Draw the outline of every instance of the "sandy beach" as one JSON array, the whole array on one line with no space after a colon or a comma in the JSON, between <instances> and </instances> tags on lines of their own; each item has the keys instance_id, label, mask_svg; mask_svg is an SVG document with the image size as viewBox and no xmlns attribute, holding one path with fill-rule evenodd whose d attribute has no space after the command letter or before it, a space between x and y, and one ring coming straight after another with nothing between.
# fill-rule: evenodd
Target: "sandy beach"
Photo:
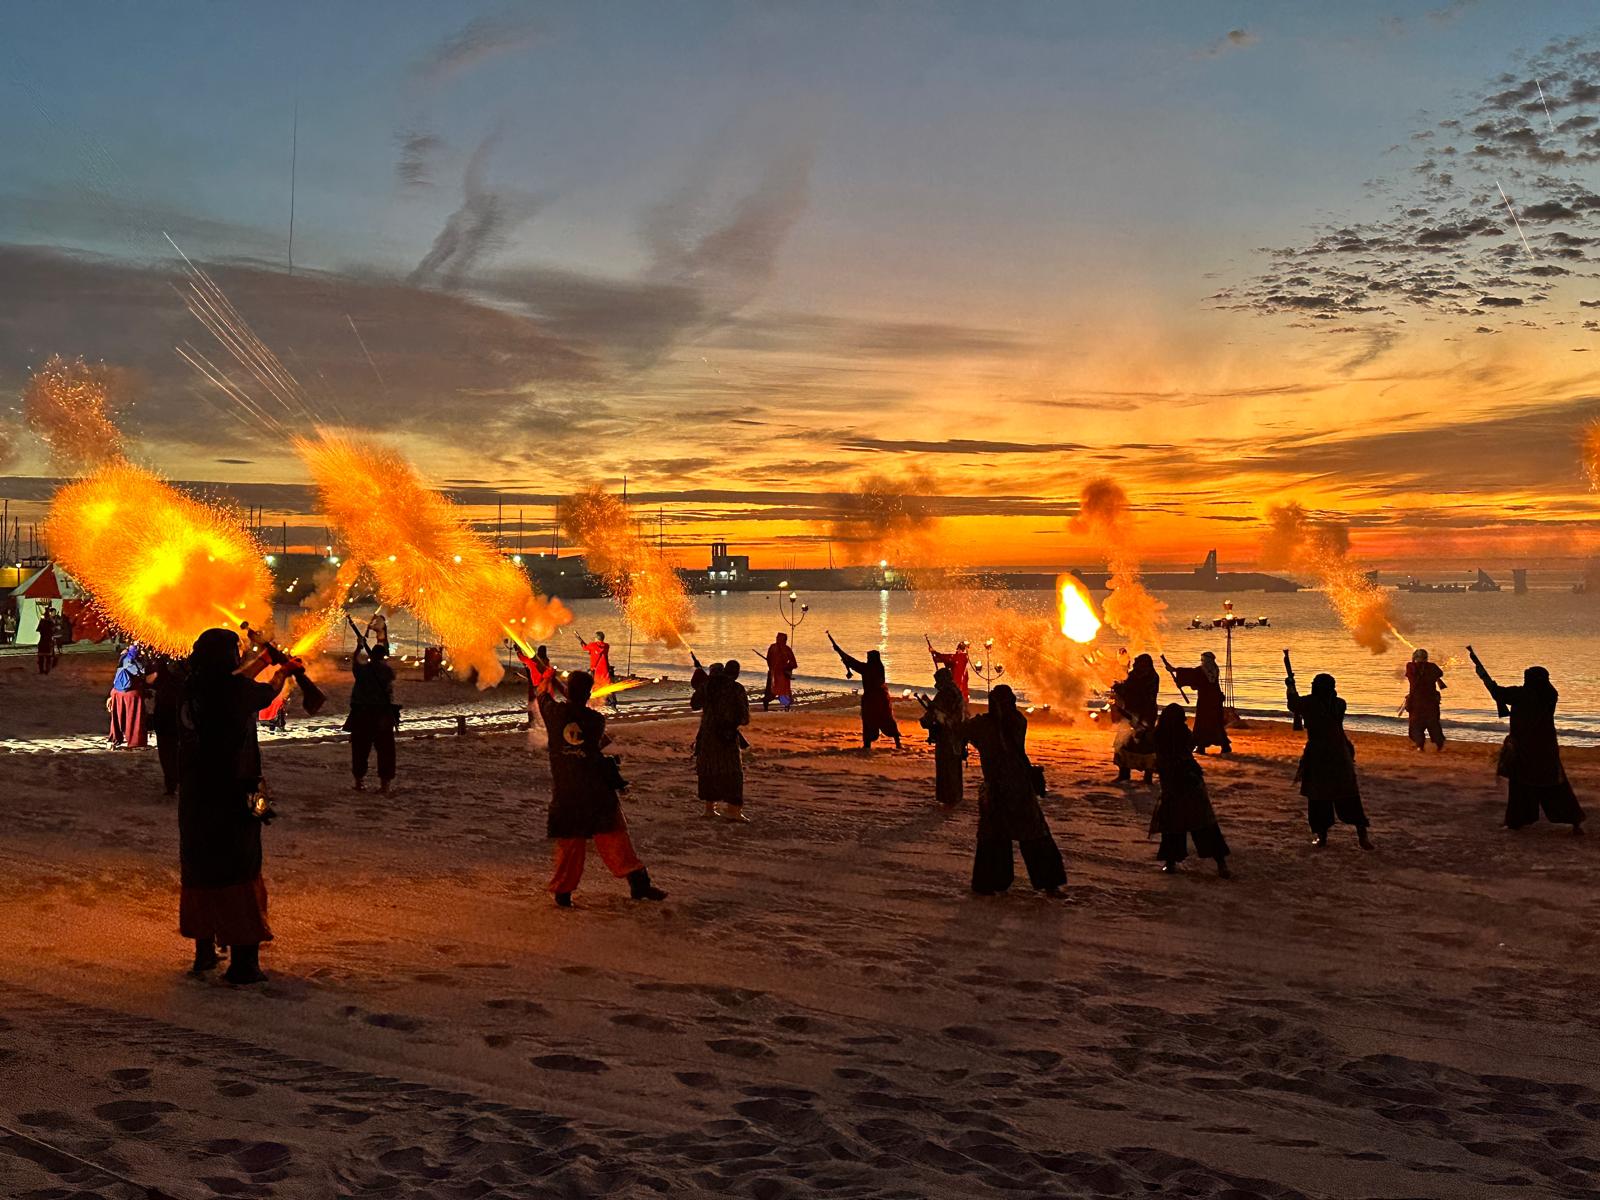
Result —
<instances>
[{"instance_id":1,"label":"sandy beach","mask_svg":"<svg viewBox=\"0 0 1600 1200\"><path fill-rule=\"evenodd\" d=\"M0 658L0 744L73 734L72 747L0 751L0 1126L0 1193L7 1197L125 1197L928 1196L1444 1197L1594 1195L1600 1174L1596 842L1545 824L1508 835L1491 746L1462 744L1423 759L1396 737L1356 737L1377 852L1363 854L1346 828L1315 851L1292 778L1300 742L1284 725L1240 732L1234 758L1205 760L1213 801L1234 850L1232 882L1197 860L1163 877L1145 833L1154 789L1113 785L1105 732L1036 721L1030 742L1054 792L1045 807L1068 862L1070 901L970 895L976 760L960 810L935 809L929 748L860 755L848 707L754 715L748 827L704 820L695 801L688 715L619 722L632 834L668 902L637 905L594 858L573 912L550 904L544 818L548 772L541 748L517 730L404 739L395 796L352 793L342 740L265 742L281 818L265 834L274 942L262 955L272 982L249 990L187 976L189 947L177 937L177 826L153 753L98 750L107 661L70 654L62 671L41 680L27 658ZM1600 752L1567 752L1579 796L1600 805Z\"/></svg>"}]
</instances>

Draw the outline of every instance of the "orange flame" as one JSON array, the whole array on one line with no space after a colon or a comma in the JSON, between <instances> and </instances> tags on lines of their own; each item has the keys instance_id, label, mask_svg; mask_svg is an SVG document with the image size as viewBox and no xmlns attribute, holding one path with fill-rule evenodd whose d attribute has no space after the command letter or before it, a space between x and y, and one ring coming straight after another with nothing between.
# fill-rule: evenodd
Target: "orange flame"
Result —
<instances>
[{"instance_id":1,"label":"orange flame","mask_svg":"<svg viewBox=\"0 0 1600 1200\"><path fill-rule=\"evenodd\" d=\"M594 688L591 694L591 700L602 698L611 694L632 689L643 685L646 680L621 680Z\"/></svg>"},{"instance_id":2,"label":"orange flame","mask_svg":"<svg viewBox=\"0 0 1600 1200\"><path fill-rule=\"evenodd\" d=\"M318 489L323 512L348 547L348 554L376 579L378 600L387 608L409 607L442 641L457 672L476 670L480 688L495 685L505 673L495 651L508 624L525 636L544 637L573 619L563 603L534 594L526 575L472 529L461 509L428 488L408 461L392 450L322 430L316 438L296 437L294 447L309 468Z\"/></svg>"},{"instance_id":3,"label":"orange flame","mask_svg":"<svg viewBox=\"0 0 1600 1200\"><path fill-rule=\"evenodd\" d=\"M216 625L219 610L235 628L240 619L262 624L270 621L270 578L260 549L247 533L219 510L189 497L142 468L120 460L101 467L87 477L62 488L53 499L43 531L56 559L85 587L108 622L141 643L168 654L187 654L201 632Z\"/></svg>"},{"instance_id":4,"label":"orange flame","mask_svg":"<svg viewBox=\"0 0 1600 1200\"><path fill-rule=\"evenodd\" d=\"M1058 579L1058 607L1060 631L1062 635L1077 643L1087 643L1094 640L1101 627L1101 621L1086 590L1077 578L1069 574L1063 574Z\"/></svg>"},{"instance_id":5,"label":"orange flame","mask_svg":"<svg viewBox=\"0 0 1600 1200\"><path fill-rule=\"evenodd\" d=\"M1403 632L1410 629L1396 610L1393 594L1380 589L1349 556L1349 528L1340 521L1313 518L1301 505L1293 503L1271 507L1268 511L1269 530L1262 548L1264 565L1313 573L1338 617L1357 642L1376 655L1388 651L1391 637L1411 647Z\"/></svg>"},{"instance_id":6,"label":"orange flame","mask_svg":"<svg viewBox=\"0 0 1600 1200\"><path fill-rule=\"evenodd\" d=\"M686 635L694 632L693 607L682 580L660 551L637 533L632 516L621 500L596 486L567 500L562 521L570 538L584 546L588 566L603 579L608 592L622 608L628 621L649 640L659 641L668 648L687 647Z\"/></svg>"}]
</instances>

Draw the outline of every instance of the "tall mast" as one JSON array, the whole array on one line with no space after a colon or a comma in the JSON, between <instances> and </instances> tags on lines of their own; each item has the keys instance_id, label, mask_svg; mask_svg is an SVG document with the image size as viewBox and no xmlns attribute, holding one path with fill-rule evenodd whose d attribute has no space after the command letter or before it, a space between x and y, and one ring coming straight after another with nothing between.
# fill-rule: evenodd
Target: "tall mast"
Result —
<instances>
[{"instance_id":1,"label":"tall mast","mask_svg":"<svg viewBox=\"0 0 1600 1200\"><path fill-rule=\"evenodd\" d=\"M288 271L291 276L294 270L293 250L297 164L298 116L298 96L295 96L292 125L291 158L291 180L288 237Z\"/></svg>"}]
</instances>

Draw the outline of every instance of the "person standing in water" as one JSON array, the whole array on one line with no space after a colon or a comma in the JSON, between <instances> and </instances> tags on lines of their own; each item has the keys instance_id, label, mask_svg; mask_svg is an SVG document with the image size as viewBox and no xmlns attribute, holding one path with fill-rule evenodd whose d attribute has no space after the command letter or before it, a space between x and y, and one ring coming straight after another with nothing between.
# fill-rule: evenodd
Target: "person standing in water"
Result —
<instances>
[{"instance_id":1,"label":"person standing in water","mask_svg":"<svg viewBox=\"0 0 1600 1200\"><path fill-rule=\"evenodd\" d=\"M1406 664L1408 691L1404 706L1409 718L1407 735L1419 751L1423 751L1430 737L1438 751L1442 751L1445 743L1441 721L1441 691L1447 687L1440 667L1429 660L1428 651L1419 648L1414 650L1411 661Z\"/></svg>"},{"instance_id":2,"label":"person standing in water","mask_svg":"<svg viewBox=\"0 0 1600 1200\"><path fill-rule=\"evenodd\" d=\"M853 672L861 677L863 687L860 704L863 750L868 752L879 736L891 736L897 750L901 748L901 736L894 714L892 701L886 681L886 671L879 649L869 650L865 662L846 654L828 631L826 635L845 667L848 676Z\"/></svg>"},{"instance_id":3,"label":"person standing in water","mask_svg":"<svg viewBox=\"0 0 1600 1200\"><path fill-rule=\"evenodd\" d=\"M987 711L964 723L965 738L979 751L983 780L980 790L977 838L971 882L972 891L980 895L998 895L1008 890L1014 880L1014 842L1020 850L1033 888L1057 899L1067 879L1063 860L1038 801L1038 774L1026 754L1027 718L1018 709L1014 692L1008 685L1000 685L989 691Z\"/></svg>"},{"instance_id":4,"label":"person standing in water","mask_svg":"<svg viewBox=\"0 0 1600 1200\"><path fill-rule=\"evenodd\" d=\"M1197 856L1215 860L1219 877L1231 877L1226 861L1230 852L1211 805L1202 770L1195 757L1194 746L1198 736L1190 732L1182 705L1168 704L1158 719L1155 731L1157 771L1160 782L1160 796L1147 832L1161 835L1161 843L1157 855L1166 873L1174 873L1188 854L1188 842L1192 838Z\"/></svg>"},{"instance_id":5,"label":"person standing in water","mask_svg":"<svg viewBox=\"0 0 1600 1200\"><path fill-rule=\"evenodd\" d=\"M604 715L588 707L594 681L587 672L577 671L568 676L565 698L547 691L539 697L540 714L547 730L552 792L547 818L547 836L555 843L553 871L548 887L558 907L572 908L572 896L582 879L590 839L613 876L627 879L633 900L664 901L666 893L652 884L649 873L635 852L622 814L619 792L627 788L614 757L603 753L610 740Z\"/></svg>"},{"instance_id":6,"label":"person standing in water","mask_svg":"<svg viewBox=\"0 0 1600 1200\"><path fill-rule=\"evenodd\" d=\"M1300 696L1287 650L1285 652L1287 709L1302 719L1307 739L1296 777L1307 802L1308 821L1314 834L1314 846L1325 847L1334 820L1356 827L1360 848L1373 850L1355 766L1355 751L1343 728L1347 702L1337 694L1335 677L1324 672L1314 677L1310 696Z\"/></svg>"},{"instance_id":7,"label":"person standing in water","mask_svg":"<svg viewBox=\"0 0 1600 1200\"><path fill-rule=\"evenodd\" d=\"M1581 835L1585 814L1572 788L1561 760L1555 717L1559 694L1543 666L1526 667L1522 687L1497 685L1469 645L1468 650L1477 673L1503 716L1509 716L1510 728L1498 760L1497 775L1506 779L1508 788L1504 824L1512 831L1536 822L1542 813L1549 822L1570 825L1575 835Z\"/></svg>"}]
</instances>

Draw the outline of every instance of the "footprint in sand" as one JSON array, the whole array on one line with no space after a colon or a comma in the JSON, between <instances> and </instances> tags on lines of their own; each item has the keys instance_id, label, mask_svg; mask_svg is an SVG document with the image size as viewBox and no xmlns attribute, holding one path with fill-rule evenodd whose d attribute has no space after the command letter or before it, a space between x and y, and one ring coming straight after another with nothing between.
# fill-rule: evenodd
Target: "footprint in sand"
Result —
<instances>
[{"instance_id":1,"label":"footprint in sand","mask_svg":"<svg viewBox=\"0 0 1600 1200\"><path fill-rule=\"evenodd\" d=\"M706 1045L715 1053L735 1057L749 1059L769 1057L775 1057L774 1052L763 1043L748 1039L726 1038L707 1041Z\"/></svg>"},{"instance_id":2,"label":"footprint in sand","mask_svg":"<svg viewBox=\"0 0 1600 1200\"><path fill-rule=\"evenodd\" d=\"M577 1073L597 1074L609 1070L608 1065L603 1061L570 1054L552 1054L530 1058L530 1062L541 1069Z\"/></svg>"},{"instance_id":3,"label":"footprint in sand","mask_svg":"<svg viewBox=\"0 0 1600 1200\"><path fill-rule=\"evenodd\" d=\"M109 1071L109 1077L126 1090L137 1090L151 1087L151 1070L144 1068L125 1068Z\"/></svg>"},{"instance_id":4,"label":"footprint in sand","mask_svg":"<svg viewBox=\"0 0 1600 1200\"><path fill-rule=\"evenodd\" d=\"M679 1027L666 1019L646 1013L628 1012L615 1015L610 1018L613 1024L655 1032L675 1032Z\"/></svg>"},{"instance_id":5,"label":"footprint in sand","mask_svg":"<svg viewBox=\"0 0 1600 1200\"><path fill-rule=\"evenodd\" d=\"M717 1087L720 1081L716 1075L705 1072L687 1071L689 1072L675 1072L674 1075L678 1082L687 1087L705 1089Z\"/></svg>"},{"instance_id":6,"label":"footprint in sand","mask_svg":"<svg viewBox=\"0 0 1600 1200\"><path fill-rule=\"evenodd\" d=\"M160 1101L139 1101L127 1100L98 1105L94 1110L95 1115L109 1122L119 1131L125 1133L136 1133L149 1130L162 1122L162 1114L176 1110L176 1105Z\"/></svg>"}]
</instances>

